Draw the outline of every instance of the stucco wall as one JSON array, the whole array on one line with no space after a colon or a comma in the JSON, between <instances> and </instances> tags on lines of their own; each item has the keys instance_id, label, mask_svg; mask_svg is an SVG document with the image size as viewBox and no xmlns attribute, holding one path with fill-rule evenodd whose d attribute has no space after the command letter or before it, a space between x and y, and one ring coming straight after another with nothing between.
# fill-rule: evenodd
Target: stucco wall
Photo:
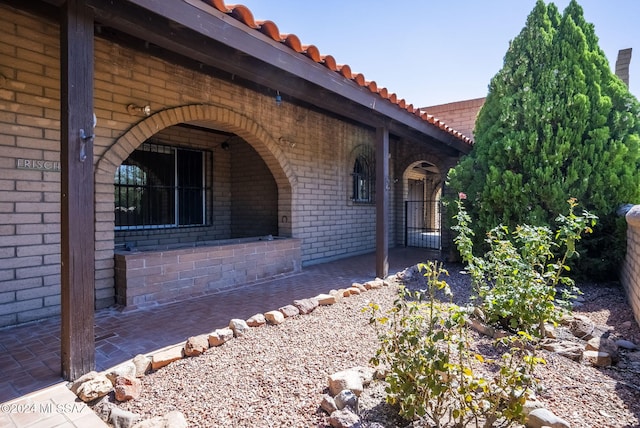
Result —
<instances>
[{"instance_id":1,"label":"stucco wall","mask_svg":"<svg viewBox=\"0 0 640 428\"><path fill-rule=\"evenodd\" d=\"M622 270L621 281L626 291L627 296L634 313L636 321L640 324L640 205L636 205L626 214L627 226L627 250L625 259Z\"/></svg>"}]
</instances>

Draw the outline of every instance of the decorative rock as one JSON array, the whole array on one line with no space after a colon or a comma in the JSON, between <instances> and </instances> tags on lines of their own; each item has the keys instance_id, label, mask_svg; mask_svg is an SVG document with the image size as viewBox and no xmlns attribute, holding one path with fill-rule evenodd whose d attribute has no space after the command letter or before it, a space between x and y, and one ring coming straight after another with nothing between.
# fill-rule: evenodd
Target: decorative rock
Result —
<instances>
[{"instance_id":1,"label":"decorative rock","mask_svg":"<svg viewBox=\"0 0 640 428\"><path fill-rule=\"evenodd\" d=\"M612 358L608 353L604 352L600 352L591 350L583 351L583 356L584 360L594 366L599 367L609 367L612 363Z\"/></svg>"},{"instance_id":2,"label":"decorative rock","mask_svg":"<svg viewBox=\"0 0 640 428\"><path fill-rule=\"evenodd\" d=\"M359 295L363 292L357 287L350 287L345 291L349 293L349 295Z\"/></svg>"},{"instance_id":3,"label":"decorative rock","mask_svg":"<svg viewBox=\"0 0 640 428\"><path fill-rule=\"evenodd\" d=\"M259 327L265 324L266 324L266 319L263 314L258 313L246 320L247 325L251 327Z\"/></svg>"},{"instance_id":4,"label":"decorative rock","mask_svg":"<svg viewBox=\"0 0 640 428\"><path fill-rule=\"evenodd\" d=\"M97 374L96 375L80 384L77 388L77 395L83 402L89 402L106 395L113 389L113 384L104 374Z\"/></svg>"},{"instance_id":5,"label":"decorative rock","mask_svg":"<svg viewBox=\"0 0 640 428\"><path fill-rule=\"evenodd\" d=\"M232 319L229 324L229 328L233 331L234 337L240 337L242 336L250 330L250 328L244 320L240 319Z\"/></svg>"},{"instance_id":6,"label":"decorative rock","mask_svg":"<svg viewBox=\"0 0 640 428\"><path fill-rule=\"evenodd\" d=\"M337 299L335 295L325 294L321 294L315 297L315 298L318 302L319 305L331 305L337 303Z\"/></svg>"},{"instance_id":7,"label":"decorative rock","mask_svg":"<svg viewBox=\"0 0 640 428\"><path fill-rule=\"evenodd\" d=\"M321 408L330 415L331 414L338 409L336 404L334 398L327 394L324 394L323 397L322 401L320 405Z\"/></svg>"},{"instance_id":8,"label":"decorative rock","mask_svg":"<svg viewBox=\"0 0 640 428\"><path fill-rule=\"evenodd\" d=\"M549 410L544 408L532 410L529 414L527 418L526 425L527 428L540 428L544 427L557 428L571 428L568 422L559 417L554 414Z\"/></svg>"},{"instance_id":9,"label":"decorative rock","mask_svg":"<svg viewBox=\"0 0 640 428\"><path fill-rule=\"evenodd\" d=\"M606 353L610 355L613 362L616 362L618 359L618 347L614 341L608 338L604 337L594 337L587 342L585 349L590 350L602 352Z\"/></svg>"},{"instance_id":10,"label":"decorative rock","mask_svg":"<svg viewBox=\"0 0 640 428\"><path fill-rule=\"evenodd\" d=\"M362 426L359 417L348 409L341 410L337 410L332 413L329 419L329 424L334 428L358 428Z\"/></svg>"},{"instance_id":11,"label":"decorative rock","mask_svg":"<svg viewBox=\"0 0 640 428\"><path fill-rule=\"evenodd\" d=\"M188 338L184 346L184 352L186 356L196 356L200 355L206 351L209 347L208 336L204 335L199 335Z\"/></svg>"},{"instance_id":12,"label":"decorative rock","mask_svg":"<svg viewBox=\"0 0 640 428\"><path fill-rule=\"evenodd\" d=\"M312 298L308 299L294 300L293 305L299 310L300 314L306 315L310 313L318 307L318 300Z\"/></svg>"},{"instance_id":13,"label":"decorative rock","mask_svg":"<svg viewBox=\"0 0 640 428\"><path fill-rule=\"evenodd\" d=\"M339 302L343 300L344 294L343 290L337 290L333 289L335 290L330 290L329 294L333 296L336 300L336 302Z\"/></svg>"},{"instance_id":14,"label":"decorative rock","mask_svg":"<svg viewBox=\"0 0 640 428\"><path fill-rule=\"evenodd\" d=\"M153 355L152 358L151 365L153 370L157 370L171 363L171 362L179 360L183 358L183 353L184 351L183 346L177 346L161 351Z\"/></svg>"},{"instance_id":15,"label":"decorative rock","mask_svg":"<svg viewBox=\"0 0 640 428\"><path fill-rule=\"evenodd\" d=\"M357 288L362 292L366 292L367 290L367 288L362 284L355 282L350 286L353 287Z\"/></svg>"},{"instance_id":16,"label":"decorative rock","mask_svg":"<svg viewBox=\"0 0 640 428\"><path fill-rule=\"evenodd\" d=\"M621 348L629 350L635 350L640 349L640 347L634 343L630 341L622 339L615 341L615 343L619 348Z\"/></svg>"},{"instance_id":17,"label":"decorative rock","mask_svg":"<svg viewBox=\"0 0 640 428\"><path fill-rule=\"evenodd\" d=\"M351 291L350 293L349 289L340 289L339 292L341 292L343 297L350 297L351 295Z\"/></svg>"},{"instance_id":18,"label":"decorative rock","mask_svg":"<svg viewBox=\"0 0 640 428\"><path fill-rule=\"evenodd\" d=\"M136 367L133 362L129 361L117 366L112 369L105 375L109 378L113 385L115 385L116 379L120 376L124 376L135 377L137 372Z\"/></svg>"},{"instance_id":19,"label":"decorative rock","mask_svg":"<svg viewBox=\"0 0 640 428\"><path fill-rule=\"evenodd\" d=\"M549 340L541 342L541 347L547 351L554 352L560 355L570 359L574 361L580 361L584 350L583 346L573 342L569 341L560 340L556 341L547 341Z\"/></svg>"},{"instance_id":20,"label":"decorative rock","mask_svg":"<svg viewBox=\"0 0 640 428\"><path fill-rule=\"evenodd\" d=\"M220 329L217 329L213 332L209 334L208 339L210 347L217 347L230 340L234 337L233 331L229 328L224 328Z\"/></svg>"},{"instance_id":21,"label":"decorative rock","mask_svg":"<svg viewBox=\"0 0 640 428\"><path fill-rule=\"evenodd\" d=\"M526 400L525 404L523 406L523 413L525 416L529 415L532 411L537 409L544 408L544 404L539 401L535 400Z\"/></svg>"},{"instance_id":22,"label":"decorative rock","mask_svg":"<svg viewBox=\"0 0 640 428\"><path fill-rule=\"evenodd\" d=\"M355 410L357 408L357 404L358 400L356 396L352 391L348 390L343 390L333 398L338 409L341 410L348 406Z\"/></svg>"},{"instance_id":23,"label":"decorative rock","mask_svg":"<svg viewBox=\"0 0 640 428\"><path fill-rule=\"evenodd\" d=\"M287 306L280 307L278 310L283 314L285 318L296 316L300 314L299 310L296 306L292 305L285 305Z\"/></svg>"},{"instance_id":24,"label":"decorative rock","mask_svg":"<svg viewBox=\"0 0 640 428\"><path fill-rule=\"evenodd\" d=\"M466 319L467 326L479 332L480 333L490 337L493 337L495 333L495 329L485 324L478 320L473 318Z\"/></svg>"},{"instance_id":25,"label":"decorative rock","mask_svg":"<svg viewBox=\"0 0 640 428\"><path fill-rule=\"evenodd\" d=\"M587 341L594 337L599 337L604 334L605 330L599 327L595 326L591 320L587 317L582 315L574 315L572 323L570 325L570 330L572 334L580 339Z\"/></svg>"},{"instance_id":26,"label":"decorative rock","mask_svg":"<svg viewBox=\"0 0 640 428\"><path fill-rule=\"evenodd\" d=\"M109 422L109 420L112 409L117 408L117 405L109 400L109 395L105 395L100 399L95 402L92 407L94 412L105 422Z\"/></svg>"},{"instance_id":27,"label":"decorative rock","mask_svg":"<svg viewBox=\"0 0 640 428\"><path fill-rule=\"evenodd\" d=\"M347 369L333 374L329 376L328 381L330 393L334 396L346 389L352 391L358 397L363 391L364 385L361 377L357 370Z\"/></svg>"},{"instance_id":28,"label":"decorative rock","mask_svg":"<svg viewBox=\"0 0 640 428\"><path fill-rule=\"evenodd\" d=\"M377 278L374 280L365 282L364 286L368 289L378 289L383 287L384 286L384 282L381 278Z\"/></svg>"},{"instance_id":29,"label":"decorative rock","mask_svg":"<svg viewBox=\"0 0 640 428\"><path fill-rule=\"evenodd\" d=\"M113 406L110 411L107 421L115 428L130 428L140 419L139 415L129 411L127 411L116 406Z\"/></svg>"},{"instance_id":30,"label":"decorative rock","mask_svg":"<svg viewBox=\"0 0 640 428\"><path fill-rule=\"evenodd\" d=\"M116 378L115 389L115 397L117 401L128 401L132 399L136 399L140 396L141 390L141 381L133 376L120 376Z\"/></svg>"},{"instance_id":31,"label":"decorative rock","mask_svg":"<svg viewBox=\"0 0 640 428\"><path fill-rule=\"evenodd\" d=\"M284 322L285 318L285 317L282 312L278 311L270 311L264 314L267 321L267 322L274 325L278 325Z\"/></svg>"},{"instance_id":32,"label":"decorative rock","mask_svg":"<svg viewBox=\"0 0 640 428\"><path fill-rule=\"evenodd\" d=\"M151 368L151 358L141 354L137 354L132 361L136 369L136 377L143 377Z\"/></svg>"}]
</instances>

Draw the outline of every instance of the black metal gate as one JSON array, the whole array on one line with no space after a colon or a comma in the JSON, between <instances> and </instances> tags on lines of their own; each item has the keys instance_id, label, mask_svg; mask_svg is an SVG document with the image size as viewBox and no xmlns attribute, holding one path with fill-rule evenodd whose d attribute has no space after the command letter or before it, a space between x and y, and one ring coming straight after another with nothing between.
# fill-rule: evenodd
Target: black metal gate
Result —
<instances>
[{"instance_id":1,"label":"black metal gate","mask_svg":"<svg viewBox=\"0 0 640 428\"><path fill-rule=\"evenodd\" d=\"M422 200L420 201L405 201L405 246L436 249L441 249L441 204L439 200Z\"/></svg>"}]
</instances>

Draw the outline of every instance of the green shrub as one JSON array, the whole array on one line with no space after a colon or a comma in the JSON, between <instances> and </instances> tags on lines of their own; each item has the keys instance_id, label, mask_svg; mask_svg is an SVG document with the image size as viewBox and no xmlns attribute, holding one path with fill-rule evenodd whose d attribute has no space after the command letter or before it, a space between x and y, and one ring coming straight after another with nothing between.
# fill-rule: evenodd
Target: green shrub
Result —
<instances>
[{"instance_id":1,"label":"green shrub","mask_svg":"<svg viewBox=\"0 0 640 428\"><path fill-rule=\"evenodd\" d=\"M590 233L596 221L596 217L585 211L579 216L574 213L577 203L573 198L568 201L569 211L568 216L560 215L555 219L559 227L554 234L548 227L523 225L517 227L511 233L506 226L498 226L487 233L486 242L490 250L481 258L473 254L473 235L470 218L463 205L464 193L458 200L457 224L451 228L458 233L454 240L471 276L480 307L489 323L498 324L512 331L524 331L529 334L544 337L544 322L556 323L579 292L571 278L561 275L568 270L567 260L576 255L576 244L581 238L583 233ZM556 259L555 252L559 252L563 255Z\"/></svg>"},{"instance_id":2,"label":"green shrub","mask_svg":"<svg viewBox=\"0 0 640 428\"><path fill-rule=\"evenodd\" d=\"M377 327L380 340L380 347L372 359L374 365L384 365L387 370L387 401L398 408L399 415L409 420L426 419L435 427L456 426L507 426L516 421L522 422L524 404L534 383L532 374L535 366L543 361L524 348L528 336L524 332L517 341L503 340L510 345L500 361L487 360L479 354L471 354L466 324L468 315L465 310L451 303L443 304L435 299L436 290L441 290L451 298L450 286L439 276L446 273L441 264L428 262L419 266L426 279L427 287L424 291L411 292L402 286L393 307L385 313L381 313L378 305L371 303L368 308L371 312L371 322ZM497 375L488 379L474 371L474 366L483 365L497 366Z\"/></svg>"}]
</instances>

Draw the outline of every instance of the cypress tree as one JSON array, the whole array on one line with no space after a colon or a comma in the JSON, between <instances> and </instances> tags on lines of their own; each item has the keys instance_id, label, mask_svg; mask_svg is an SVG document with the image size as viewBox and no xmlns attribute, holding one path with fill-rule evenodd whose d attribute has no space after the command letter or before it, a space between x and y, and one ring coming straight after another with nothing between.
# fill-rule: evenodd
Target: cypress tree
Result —
<instances>
[{"instance_id":1,"label":"cypress tree","mask_svg":"<svg viewBox=\"0 0 640 428\"><path fill-rule=\"evenodd\" d=\"M476 121L474 150L449 174L449 184L457 192L466 192L469 201L467 205L477 237L482 237L486 231L500 224L512 227L519 224L554 225L554 218L567 210L567 198L576 197L582 207L597 215L600 220L594 234L583 240L582 255L577 266L582 274L604 276L614 272L624 250L624 219L615 214L620 204L640 202L640 105L620 79L611 72L608 61L599 46L593 25L584 20L583 11L576 1L572 0L561 16L555 6L538 0L522 31L510 44L503 66L490 82L488 95Z\"/></svg>"}]
</instances>

